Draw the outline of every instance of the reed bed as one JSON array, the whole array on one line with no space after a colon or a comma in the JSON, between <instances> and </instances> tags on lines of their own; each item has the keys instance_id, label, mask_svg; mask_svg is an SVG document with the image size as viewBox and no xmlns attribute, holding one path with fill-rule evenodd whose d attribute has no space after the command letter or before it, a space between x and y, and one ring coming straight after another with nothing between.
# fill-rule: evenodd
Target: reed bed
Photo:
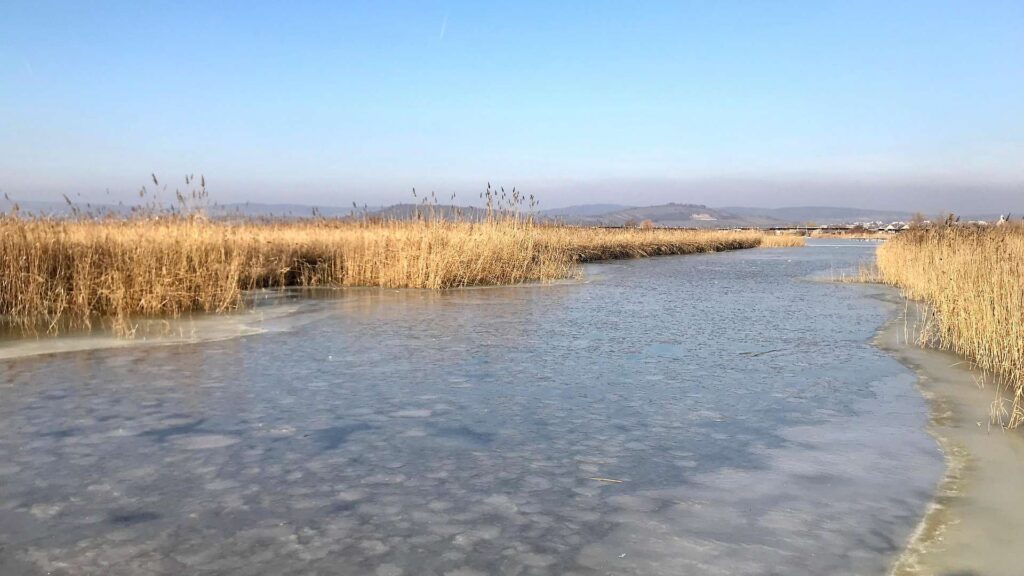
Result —
<instances>
[{"instance_id":1,"label":"reed bed","mask_svg":"<svg viewBox=\"0 0 1024 576\"><path fill-rule=\"evenodd\" d=\"M899 287L908 297L926 302L932 312L925 337L929 343L968 357L980 367L996 374L1001 379L993 414L995 421L1013 429L1024 423L1024 227L1006 225L987 229L954 226L903 232L879 247L877 257L878 280Z\"/></svg>"},{"instance_id":2,"label":"reed bed","mask_svg":"<svg viewBox=\"0 0 1024 576\"><path fill-rule=\"evenodd\" d=\"M800 247L805 246L806 242L806 237L793 234L765 234L759 247L766 248L777 248Z\"/></svg>"},{"instance_id":3,"label":"reed bed","mask_svg":"<svg viewBox=\"0 0 1024 576\"><path fill-rule=\"evenodd\" d=\"M283 221L213 221L191 215L154 217L53 219L0 216L0 324L31 331L57 332L91 327L95 322L110 323L118 332L131 333L131 317L181 314L192 311L221 312L240 307L245 291L260 288L331 286L368 286L435 289L557 280L579 275L579 263L598 260L754 248L766 240L761 233L656 229L611 229L540 225L516 216L490 218L482 222L452 222L443 220L389 221L312 219Z\"/></svg>"}]
</instances>

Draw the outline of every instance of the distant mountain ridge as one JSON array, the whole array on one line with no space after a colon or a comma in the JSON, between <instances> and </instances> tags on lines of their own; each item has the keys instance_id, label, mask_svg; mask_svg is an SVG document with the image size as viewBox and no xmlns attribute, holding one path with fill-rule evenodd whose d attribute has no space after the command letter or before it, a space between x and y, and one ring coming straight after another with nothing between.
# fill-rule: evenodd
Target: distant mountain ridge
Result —
<instances>
[{"instance_id":1,"label":"distant mountain ridge","mask_svg":"<svg viewBox=\"0 0 1024 576\"><path fill-rule=\"evenodd\" d=\"M787 226L852 224L858 222L882 222L909 221L914 215L908 211L822 206L801 206L772 208L750 207L710 207L698 204L669 203L662 205L642 207L633 207L605 212L591 209L580 211L571 206L560 210L570 215L561 219L568 222L595 224L620 225L628 221L650 220L654 225L686 227L778 227ZM966 219L995 220L999 215L987 214L962 215Z\"/></svg>"},{"instance_id":2,"label":"distant mountain ridge","mask_svg":"<svg viewBox=\"0 0 1024 576\"><path fill-rule=\"evenodd\" d=\"M588 216L576 216L570 220L575 223L619 226L629 224L636 224L649 221L655 226L672 227L718 228L723 227L742 227L758 225L758 222L738 216L734 214L699 204L688 204L670 203L661 205L625 208L601 214L592 213Z\"/></svg>"},{"instance_id":3,"label":"distant mountain ridge","mask_svg":"<svg viewBox=\"0 0 1024 576\"><path fill-rule=\"evenodd\" d=\"M828 225L875 221L888 222L910 220L913 213L903 211L821 206L804 206L773 208L747 207L709 207L704 204L674 203L652 206L633 206L609 203L574 205L535 212L535 218L569 224L619 226L650 221L654 226L700 228L774 227L815 224ZM430 205L404 203L387 206L344 207L332 206L317 207L302 204L231 203L207 206L206 213L213 218L247 217L266 218L302 218L316 216L337 218L366 216L402 220L420 216L478 221L486 217L486 209L474 206ZM64 202L27 201L18 203L22 213L62 217L72 214L72 206ZM129 214L132 208L125 204L75 204L82 212L122 214ZM963 215L964 219L994 220L998 215ZM10 210L11 204L0 199L0 213Z\"/></svg>"},{"instance_id":4,"label":"distant mountain ridge","mask_svg":"<svg viewBox=\"0 0 1024 576\"><path fill-rule=\"evenodd\" d=\"M414 219L418 217L425 218L433 217L448 220L462 220L479 221L485 219L487 215L487 210L480 207L451 205L431 205L402 203L367 212L368 217L403 220Z\"/></svg>"},{"instance_id":5,"label":"distant mountain ridge","mask_svg":"<svg viewBox=\"0 0 1024 576\"><path fill-rule=\"evenodd\" d=\"M818 206L798 206L796 207L769 208L727 207L721 209L748 218L763 218L795 224L814 222L820 224L830 224L849 223L853 221L907 221L914 215L910 212L900 211Z\"/></svg>"},{"instance_id":6,"label":"distant mountain ridge","mask_svg":"<svg viewBox=\"0 0 1024 576\"><path fill-rule=\"evenodd\" d=\"M560 208L548 209L540 211L539 214L546 217L555 218L563 218L592 217L628 209L635 208L635 206L616 204L586 204L582 205L577 205Z\"/></svg>"}]
</instances>

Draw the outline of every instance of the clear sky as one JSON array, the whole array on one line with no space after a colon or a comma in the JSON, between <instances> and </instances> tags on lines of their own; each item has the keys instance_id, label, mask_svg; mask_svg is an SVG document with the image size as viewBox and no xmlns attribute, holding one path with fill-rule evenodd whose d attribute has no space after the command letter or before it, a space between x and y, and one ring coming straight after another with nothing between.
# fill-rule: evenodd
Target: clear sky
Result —
<instances>
[{"instance_id":1,"label":"clear sky","mask_svg":"<svg viewBox=\"0 0 1024 576\"><path fill-rule=\"evenodd\" d=\"M64 193L90 199L127 199L154 173L176 181L189 172L206 174L215 200L347 205L352 201L380 204L409 199L410 188L473 199L488 181L537 193L546 207L589 202L657 203L670 201L771 206L806 204L935 210L1024 211L1024 2L1016 0L841 2L440 2L64 2L5 0L0 5L0 191L20 199L53 199Z\"/></svg>"}]
</instances>

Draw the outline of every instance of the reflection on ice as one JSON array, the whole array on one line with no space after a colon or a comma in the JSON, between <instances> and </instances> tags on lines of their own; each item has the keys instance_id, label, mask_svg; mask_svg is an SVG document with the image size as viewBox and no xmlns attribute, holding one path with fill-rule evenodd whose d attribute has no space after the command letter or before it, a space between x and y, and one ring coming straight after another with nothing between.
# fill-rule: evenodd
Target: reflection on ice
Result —
<instances>
[{"instance_id":1,"label":"reflection on ice","mask_svg":"<svg viewBox=\"0 0 1024 576\"><path fill-rule=\"evenodd\" d=\"M136 321L135 335L131 338L122 338L100 328L92 332L64 334L58 337L46 335L27 336L18 330L9 330L0 337L0 360L55 353L182 344L208 342L272 332L291 330L310 322L324 317L324 313L308 303L304 305L281 302L287 299L275 298L269 301L233 314L199 314L167 319L140 319Z\"/></svg>"}]
</instances>

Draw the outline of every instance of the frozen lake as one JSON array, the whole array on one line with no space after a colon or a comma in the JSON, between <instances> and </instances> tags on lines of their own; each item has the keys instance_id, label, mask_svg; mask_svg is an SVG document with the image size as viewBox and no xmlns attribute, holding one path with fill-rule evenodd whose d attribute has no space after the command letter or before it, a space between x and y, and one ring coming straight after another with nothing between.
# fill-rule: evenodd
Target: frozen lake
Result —
<instances>
[{"instance_id":1,"label":"frozen lake","mask_svg":"<svg viewBox=\"0 0 1024 576\"><path fill-rule=\"evenodd\" d=\"M0 574L349 574L469 576L479 574L884 574L918 521L943 470L942 456L925 429L928 413L912 372L870 344L872 337L893 311L872 286L826 283L809 278L872 258L874 244L812 241L807 248L758 250L590 264L585 283L427 292L353 289L291 305L309 319L295 328L201 343L91 350L0 360Z\"/></svg>"}]
</instances>

